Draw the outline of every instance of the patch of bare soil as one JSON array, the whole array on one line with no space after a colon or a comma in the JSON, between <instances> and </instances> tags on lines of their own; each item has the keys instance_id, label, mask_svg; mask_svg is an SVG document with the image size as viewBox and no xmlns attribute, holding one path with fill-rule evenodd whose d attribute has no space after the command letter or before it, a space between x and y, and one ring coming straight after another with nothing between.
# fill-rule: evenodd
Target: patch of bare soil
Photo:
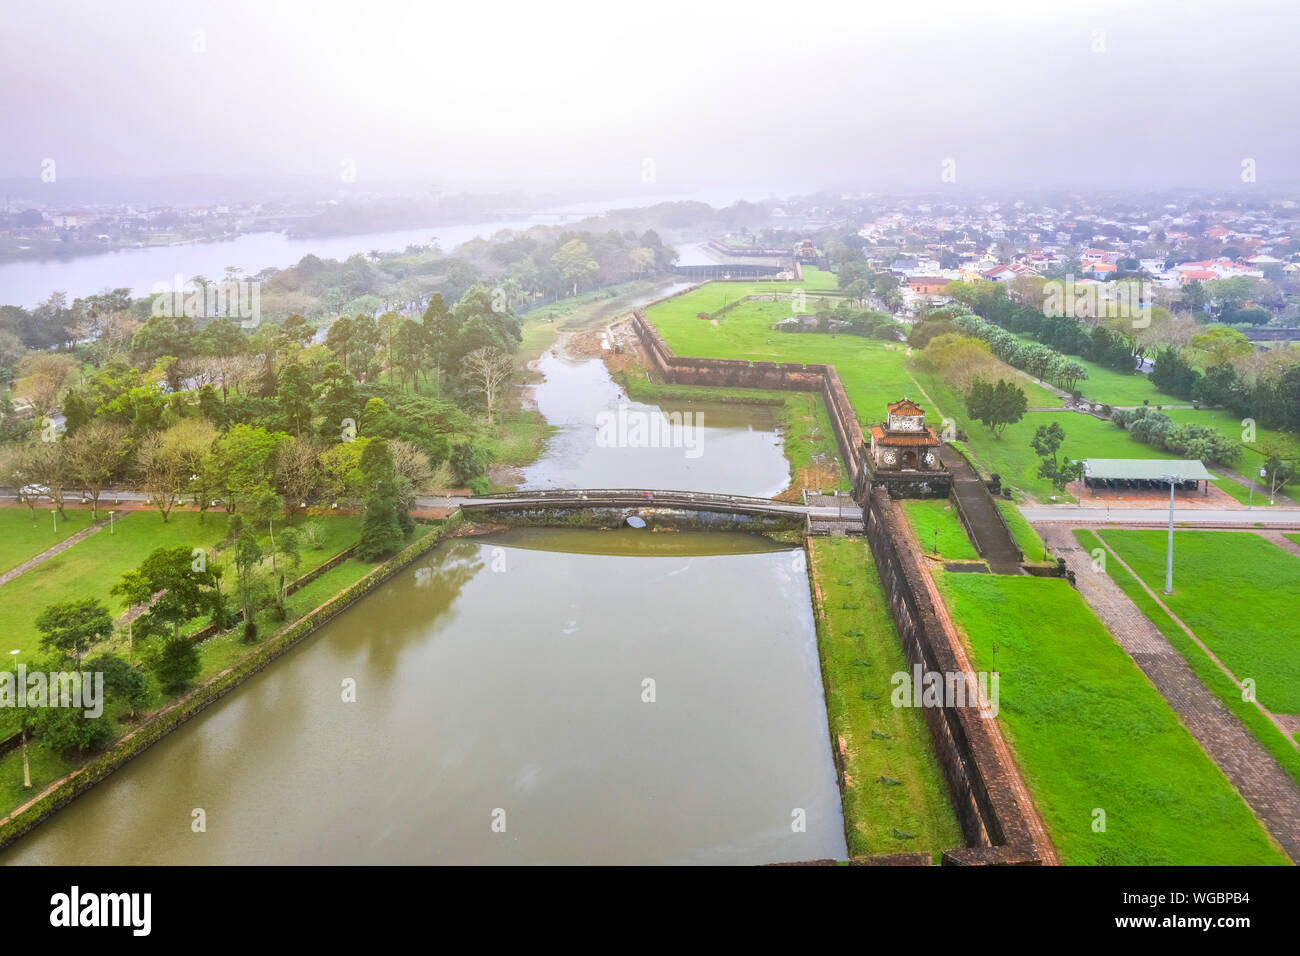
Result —
<instances>
[{"instance_id":1,"label":"patch of bare soil","mask_svg":"<svg viewBox=\"0 0 1300 956\"><path fill-rule=\"evenodd\" d=\"M802 499L801 494L802 489L818 490L834 488L839 480L839 472L835 464L815 463L798 469L795 479L791 486L776 496L777 500L799 503Z\"/></svg>"},{"instance_id":2,"label":"patch of bare soil","mask_svg":"<svg viewBox=\"0 0 1300 956\"><path fill-rule=\"evenodd\" d=\"M570 334L564 341L565 354L577 358L593 358L602 360L611 374L639 369L638 352L639 343L628 321L623 320L605 327L579 331Z\"/></svg>"},{"instance_id":3,"label":"patch of bare soil","mask_svg":"<svg viewBox=\"0 0 1300 956\"><path fill-rule=\"evenodd\" d=\"M517 466L493 464L488 467L487 474L490 485L517 487L523 482L523 469Z\"/></svg>"}]
</instances>

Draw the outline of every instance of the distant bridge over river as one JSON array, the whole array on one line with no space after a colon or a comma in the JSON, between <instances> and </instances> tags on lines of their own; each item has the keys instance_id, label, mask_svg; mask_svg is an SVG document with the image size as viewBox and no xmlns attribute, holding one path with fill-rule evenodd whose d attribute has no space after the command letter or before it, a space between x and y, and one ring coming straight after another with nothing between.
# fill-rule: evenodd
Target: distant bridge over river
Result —
<instances>
[{"instance_id":1,"label":"distant bridge over river","mask_svg":"<svg viewBox=\"0 0 1300 956\"><path fill-rule=\"evenodd\" d=\"M838 530L848 524L861 531L862 509L848 496L812 496L807 503L782 501L777 499L717 493L656 489L543 489L466 497L441 499L438 503L450 508L458 508L469 517L489 518L494 513L500 514L545 511L592 511L604 509L625 509L631 511L682 511L781 521L792 524L805 524L812 530Z\"/></svg>"}]
</instances>

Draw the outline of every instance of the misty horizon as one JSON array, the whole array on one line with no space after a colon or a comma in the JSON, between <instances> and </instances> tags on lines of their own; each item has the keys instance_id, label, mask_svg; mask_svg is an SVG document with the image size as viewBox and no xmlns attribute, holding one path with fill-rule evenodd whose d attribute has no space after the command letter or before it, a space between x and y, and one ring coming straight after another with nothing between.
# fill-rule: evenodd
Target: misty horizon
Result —
<instances>
[{"instance_id":1,"label":"misty horizon","mask_svg":"<svg viewBox=\"0 0 1300 956\"><path fill-rule=\"evenodd\" d=\"M940 2L877 9L827 7L820 18L773 3L701 8L668 3L633 11L578 4L559 9L425 8L416 4L376 3L355 14L338 6L148 3L105 17L103 7L83 2L29 9L7 2L0 69L5 85L0 174L6 196L101 194L118 182L141 201L166 201L169 191L272 193L524 192L562 197L749 198L827 192L1122 190L1280 191L1296 183L1296 132L1287 119L1296 72L1288 44L1300 17L1287 3L1259 3L1249 19L1207 4L1094 4L1086 13L1025 3L977 6ZM1242 181L1247 159L1255 179Z\"/></svg>"}]
</instances>

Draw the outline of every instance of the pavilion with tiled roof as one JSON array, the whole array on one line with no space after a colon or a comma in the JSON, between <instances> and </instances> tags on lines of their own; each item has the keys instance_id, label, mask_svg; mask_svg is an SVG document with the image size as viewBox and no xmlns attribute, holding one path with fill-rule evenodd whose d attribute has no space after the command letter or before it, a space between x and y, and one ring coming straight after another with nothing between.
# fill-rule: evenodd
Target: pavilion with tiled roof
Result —
<instances>
[{"instance_id":1,"label":"pavilion with tiled roof","mask_svg":"<svg viewBox=\"0 0 1300 956\"><path fill-rule=\"evenodd\" d=\"M870 458L873 471L884 472L917 471L944 471L939 454L941 442L934 430L924 424L924 409L905 397L887 406L887 418L884 423L872 426L870 430Z\"/></svg>"}]
</instances>

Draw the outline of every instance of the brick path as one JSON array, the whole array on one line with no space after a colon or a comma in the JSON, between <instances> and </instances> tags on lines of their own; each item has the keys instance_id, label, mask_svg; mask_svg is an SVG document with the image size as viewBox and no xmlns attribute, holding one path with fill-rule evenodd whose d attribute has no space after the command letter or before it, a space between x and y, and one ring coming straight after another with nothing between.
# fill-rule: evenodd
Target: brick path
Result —
<instances>
[{"instance_id":1,"label":"brick path","mask_svg":"<svg viewBox=\"0 0 1300 956\"><path fill-rule=\"evenodd\" d=\"M69 537L5 573L0 576L0 587L28 571L76 544L107 526L107 521L100 518L97 522ZM125 515L115 518L120 522Z\"/></svg>"},{"instance_id":2,"label":"brick path","mask_svg":"<svg viewBox=\"0 0 1300 956\"><path fill-rule=\"evenodd\" d=\"M1075 571L1078 590L1123 649L1127 652L1179 716L1184 725L1234 785L1251 809L1292 860L1300 863L1300 788L1255 738L1202 683L1184 659L1108 575L1093 572L1090 554L1079 547L1070 529L1041 523L1037 529L1054 553L1066 559L1068 569Z\"/></svg>"},{"instance_id":3,"label":"brick path","mask_svg":"<svg viewBox=\"0 0 1300 956\"><path fill-rule=\"evenodd\" d=\"M1300 543L1286 537L1283 532L1272 530L1257 530L1256 533L1287 551L1300 557Z\"/></svg>"}]
</instances>

